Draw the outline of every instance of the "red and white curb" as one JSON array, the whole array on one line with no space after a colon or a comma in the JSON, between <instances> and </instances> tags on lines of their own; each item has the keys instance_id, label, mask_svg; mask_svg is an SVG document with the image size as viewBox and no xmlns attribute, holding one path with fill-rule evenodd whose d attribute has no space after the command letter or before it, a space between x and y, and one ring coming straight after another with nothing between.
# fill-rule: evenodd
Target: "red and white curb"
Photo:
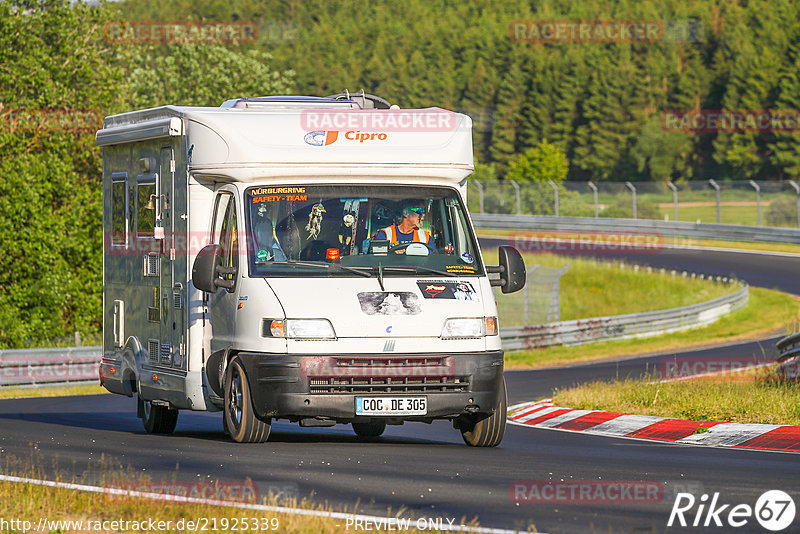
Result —
<instances>
[{"instance_id":1,"label":"red and white curb","mask_svg":"<svg viewBox=\"0 0 800 534\"><path fill-rule=\"evenodd\" d=\"M635 415L595 410L580 410L554 406L550 398L541 401L523 403L510 407L508 414L508 422L515 425L566 431L571 431L615 437L651 440L684 444L800 453L800 426L784 425L727 423L714 421L694 421L653 416Z\"/></svg>"}]
</instances>

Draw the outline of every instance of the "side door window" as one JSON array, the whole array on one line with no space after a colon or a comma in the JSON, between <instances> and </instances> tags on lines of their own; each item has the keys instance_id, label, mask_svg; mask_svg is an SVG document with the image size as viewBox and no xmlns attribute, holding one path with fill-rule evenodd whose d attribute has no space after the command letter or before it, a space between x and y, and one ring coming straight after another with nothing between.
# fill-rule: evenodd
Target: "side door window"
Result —
<instances>
[{"instance_id":1,"label":"side door window","mask_svg":"<svg viewBox=\"0 0 800 534\"><path fill-rule=\"evenodd\" d=\"M218 195L214 215L213 243L221 245L222 251L222 265L225 267L232 267L238 270L239 260L238 224L236 211L236 207L233 195L228 192L223 192ZM234 274L228 274L223 277L229 280L234 278Z\"/></svg>"}]
</instances>

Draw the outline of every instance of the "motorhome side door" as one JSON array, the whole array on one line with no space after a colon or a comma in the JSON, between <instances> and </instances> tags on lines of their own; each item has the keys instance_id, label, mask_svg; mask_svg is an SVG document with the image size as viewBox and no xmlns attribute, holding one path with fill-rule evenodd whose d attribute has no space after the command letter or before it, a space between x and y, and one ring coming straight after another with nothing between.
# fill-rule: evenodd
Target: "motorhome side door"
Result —
<instances>
[{"instance_id":1,"label":"motorhome side door","mask_svg":"<svg viewBox=\"0 0 800 534\"><path fill-rule=\"evenodd\" d=\"M217 192L213 205L212 220L212 243L222 246L222 262L223 266L239 269L241 264L240 257L239 227L241 223L238 217L235 189L227 185ZM210 334L211 353L227 349L234 344L235 332L235 320L238 301L239 283L230 290L221 287L214 293L208 294L208 305L210 324ZM226 275L230 280L242 275L240 271L237 275Z\"/></svg>"}]
</instances>

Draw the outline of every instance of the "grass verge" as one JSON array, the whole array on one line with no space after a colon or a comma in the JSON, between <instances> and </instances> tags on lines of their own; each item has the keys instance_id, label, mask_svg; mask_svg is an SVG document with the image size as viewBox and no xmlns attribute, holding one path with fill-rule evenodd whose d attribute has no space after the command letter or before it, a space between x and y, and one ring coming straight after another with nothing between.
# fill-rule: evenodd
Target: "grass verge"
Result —
<instances>
[{"instance_id":1,"label":"grass verge","mask_svg":"<svg viewBox=\"0 0 800 534\"><path fill-rule=\"evenodd\" d=\"M331 533L345 531L346 520L341 518L330 518L229 507L197 504L174 504L142 498L99 495L95 493L21 483L4 482L0 483L0 517L9 522L13 520L18 523L1 526L4 531L21 532L37 529L41 517L51 522L43 524L45 532L199 532L258 531L298 533ZM409 532L418 532L412 520ZM304 501L302 508L310 510L310 504ZM166 527L152 526L150 519ZM30 528L25 528L24 520L29 522Z\"/></svg>"},{"instance_id":2,"label":"grass verge","mask_svg":"<svg viewBox=\"0 0 800 534\"><path fill-rule=\"evenodd\" d=\"M84 395L107 394L107 390L100 386L99 382L95 383L74 385L53 386L5 387L0 388L0 399L24 398L33 397L59 397L77 395Z\"/></svg>"},{"instance_id":3,"label":"grass verge","mask_svg":"<svg viewBox=\"0 0 800 534\"><path fill-rule=\"evenodd\" d=\"M543 367L651 353L684 350L690 348L762 338L774 333L781 334L785 333L798 317L799 298L777 291L751 287L749 304L744 308L722 318L709 326L647 338L612 341L568 347L563 346L509 353L505 353L506 368L520 368Z\"/></svg>"},{"instance_id":4,"label":"grass verge","mask_svg":"<svg viewBox=\"0 0 800 534\"><path fill-rule=\"evenodd\" d=\"M620 262L598 262L593 258L569 257L550 254L523 254L526 265L530 268L535 265L556 268L570 266L560 279L559 285L561 320L568 320L635 313L691 305L727 295L737 290L741 286L734 286L652 270L652 272ZM551 283L542 284L534 283L529 289L497 297L498 311L502 326L548 323L547 316L552 290ZM525 305L526 293L529 300L529 316L525 316Z\"/></svg>"},{"instance_id":5,"label":"grass verge","mask_svg":"<svg viewBox=\"0 0 800 534\"><path fill-rule=\"evenodd\" d=\"M728 422L800 425L800 383L778 381L769 378L763 370L749 370L734 374L725 374L712 378L687 380L662 383L649 379L632 379L609 382L594 382L558 391L554 395L554 404L579 409L589 409L696 420L707 420Z\"/></svg>"}]
</instances>

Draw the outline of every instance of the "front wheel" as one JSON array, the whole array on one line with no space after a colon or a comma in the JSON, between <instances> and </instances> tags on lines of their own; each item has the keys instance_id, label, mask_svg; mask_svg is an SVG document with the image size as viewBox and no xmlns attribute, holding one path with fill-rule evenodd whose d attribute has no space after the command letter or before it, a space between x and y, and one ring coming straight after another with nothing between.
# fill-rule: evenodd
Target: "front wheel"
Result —
<instances>
[{"instance_id":1,"label":"front wheel","mask_svg":"<svg viewBox=\"0 0 800 534\"><path fill-rule=\"evenodd\" d=\"M461 426L462 437L466 444L475 447L495 447L501 443L505 430L507 418L507 396L505 380L503 378L500 398L493 414L476 422L470 421Z\"/></svg>"},{"instance_id":2,"label":"front wheel","mask_svg":"<svg viewBox=\"0 0 800 534\"><path fill-rule=\"evenodd\" d=\"M178 414L178 410L168 408L164 406L154 405L149 401L145 401L138 397L138 404L139 414L142 420L146 432L150 434L170 434L174 431L177 424Z\"/></svg>"},{"instance_id":3,"label":"front wheel","mask_svg":"<svg viewBox=\"0 0 800 534\"><path fill-rule=\"evenodd\" d=\"M238 357L230 362L225 374L224 401L224 425L233 440L240 443L262 443L267 441L271 428L271 424L257 418L253 408L248 380L241 362Z\"/></svg>"}]
</instances>

